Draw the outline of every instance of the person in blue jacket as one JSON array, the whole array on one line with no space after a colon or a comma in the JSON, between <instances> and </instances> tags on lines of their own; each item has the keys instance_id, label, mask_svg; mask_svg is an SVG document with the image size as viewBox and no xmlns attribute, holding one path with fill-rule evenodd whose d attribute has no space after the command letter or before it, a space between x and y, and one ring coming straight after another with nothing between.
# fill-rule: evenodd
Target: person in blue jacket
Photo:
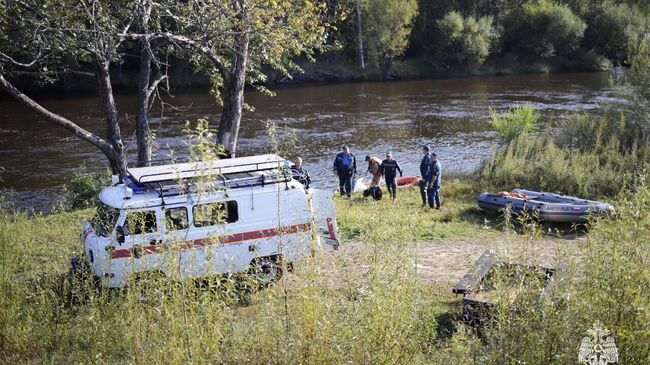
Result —
<instances>
[{"instance_id":1,"label":"person in blue jacket","mask_svg":"<svg viewBox=\"0 0 650 365\"><path fill-rule=\"evenodd\" d=\"M424 208L427 204L427 177L429 173L429 170L431 166L430 154L430 150L429 146L425 145L422 148L423 157L420 163L420 175L422 178L419 183L420 192L422 201L422 205Z\"/></svg>"},{"instance_id":2,"label":"person in blue jacket","mask_svg":"<svg viewBox=\"0 0 650 365\"><path fill-rule=\"evenodd\" d=\"M428 175L427 176L427 187L428 203L430 208L440 209L441 203L440 197L441 177L441 167L440 163L437 159L437 155L435 153L431 153L430 158L431 162Z\"/></svg>"},{"instance_id":3,"label":"person in blue jacket","mask_svg":"<svg viewBox=\"0 0 650 365\"><path fill-rule=\"evenodd\" d=\"M352 187L351 180L353 175L357 173L356 158L350 151L350 147L346 144L342 146L342 152L336 155L333 165L334 172L335 172L339 179L339 185L341 196L351 197Z\"/></svg>"}]
</instances>

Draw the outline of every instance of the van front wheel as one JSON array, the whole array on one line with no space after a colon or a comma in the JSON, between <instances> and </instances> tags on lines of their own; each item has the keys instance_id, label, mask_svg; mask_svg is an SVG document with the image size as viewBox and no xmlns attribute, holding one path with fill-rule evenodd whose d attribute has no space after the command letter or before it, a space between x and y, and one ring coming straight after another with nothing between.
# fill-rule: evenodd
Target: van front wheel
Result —
<instances>
[{"instance_id":1,"label":"van front wheel","mask_svg":"<svg viewBox=\"0 0 650 365\"><path fill-rule=\"evenodd\" d=\"M252 261L251 266L251 273L255 279L260 285L264 287L276 282L281 278L283 271L281 266L279 257L261 257L263 258L258 258Z\"/></svg>"}]
</instances>

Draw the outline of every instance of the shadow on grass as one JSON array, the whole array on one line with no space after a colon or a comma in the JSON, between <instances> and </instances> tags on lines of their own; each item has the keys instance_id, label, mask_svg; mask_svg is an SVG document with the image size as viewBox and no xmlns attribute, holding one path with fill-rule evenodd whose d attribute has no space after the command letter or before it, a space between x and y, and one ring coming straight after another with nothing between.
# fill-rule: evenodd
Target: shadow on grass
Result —
<instances>
[{"instance_id":1,"label":"shadow on grass","mask_svg":"<svg viewBox=\"0 0 650 365\"><path fill-rule=\"evenodd\" d=\"M462 314L460 310L460 302L456 301L447 303L450 310L438 314L436 317L437 326L436 328L437 338L442 341L447 341L451 339L458 329L458 325L462 320Z\"/></svg>"}]
</instances>

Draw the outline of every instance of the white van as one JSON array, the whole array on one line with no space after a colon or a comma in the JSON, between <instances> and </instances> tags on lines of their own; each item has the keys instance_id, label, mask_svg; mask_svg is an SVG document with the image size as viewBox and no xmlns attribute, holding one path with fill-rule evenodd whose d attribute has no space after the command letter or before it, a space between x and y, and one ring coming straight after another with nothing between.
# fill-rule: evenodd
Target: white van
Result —
<instances>
[{"instance_id":1,"label":"white van","mask_svg":"<svg viewBox=\"0 0 650 365\"><path fill-rule=\"evenodd\" d=\"M313 250L313 243L337 250L339 243L331 192L315 189L306 189L291 177L287 161L276 155L261 155L249 157L128 169L128 176L101 191L99 198L101 205L92 221L84 223L81 238L84 248L84 260L73 259L73 270L77 270L81 262L86 262L103 287L122 287L130 279L148 271L179 279L205 277L225 273L247 272L252 269L261 281L272 282L282 274L280 262L292 263Z\"/></svg>"}]
</instances>

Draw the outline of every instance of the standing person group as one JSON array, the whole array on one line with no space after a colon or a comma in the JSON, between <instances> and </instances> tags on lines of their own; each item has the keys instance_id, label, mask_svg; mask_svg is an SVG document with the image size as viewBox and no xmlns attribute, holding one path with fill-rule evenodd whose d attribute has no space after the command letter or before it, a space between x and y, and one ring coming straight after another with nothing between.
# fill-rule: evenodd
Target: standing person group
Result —
<instances>
[{"instance_id":1,"label":"standing person group","mask_svg":"<svg viewBox=\"0 0 650 365\"><path fill-rule=\"evenodd\" d=\"M441 203L440 197L441 177L441 166L435 153L431 152L429 146L424 145L422 149L423 157L420 164L420 171L422 178L420 182L420 190L423 206L429 205L430 208L440 209Z\"/></svg>"},{"instance_id":2,"label":"standing person group","mask_svg":"<svg viewBox=\"0 0 650 365\"><path fill-rule=\"evenodd\" d=\"M440 193L441 181L441 166L436 154L430 151L429 146L425 145L421 147L423 156L420 162L420 174L422 178L419 183L422 205L432 208L440 209L441 205ZM393 157L392 152L388 150L384 160L368 155L364 158L368 165L367 173L371 173L372 179L369 189L376 189L380 196L381 192L378 188L383 175L389 194L394 202L397 198L397 172L402 178L403 172L399 164ZM357 171L356 157L352 154L348 145L344 144L341 148L341 152L336 155L333 165L333 169L339 180L339 189L341 196L350 197L352 192L352 180ZM310 174L303 166L303 161L301 157L297 157L291 167L293 178L308 188L311 182Z\"/></svg>"},{"instance_id":3,"label":"standing person group","mask_svg":"<svg viewBox=\"0 0 650 365\"><path fill-rule=\"evenodd\" d=\"M441 181L441 166L436 154L431 152L429 146L425 145L422 148L423 157L420 163L420 174L422 177L419 184L423 206L439 209L441 205L440 193ZM402 178L403 172L398 162L394 159L391 151L387 151L385 160L381 160L377 157L366 155L365 160L368 164L367 173L371 173L372 179L370 185L370 189L374 189L378 187L383 175L389 194L394 202L397 198L397 172ZM354 156L350 151L348 145L343 145L341 153L337 154L333 164L334 170L339 179L339 185L341 196L351 197L351 180L353 175L357 173L356 166L356 160Z\"/></svg>"}]
</instances>

